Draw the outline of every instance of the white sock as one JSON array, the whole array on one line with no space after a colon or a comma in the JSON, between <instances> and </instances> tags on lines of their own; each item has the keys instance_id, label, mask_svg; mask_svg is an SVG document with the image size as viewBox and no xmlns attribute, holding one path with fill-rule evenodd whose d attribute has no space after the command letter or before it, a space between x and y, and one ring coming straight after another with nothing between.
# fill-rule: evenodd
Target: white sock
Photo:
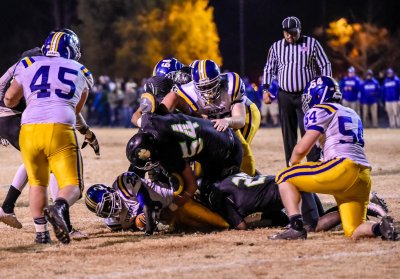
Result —
<instances>
[{"instance_id":1,"label":"white sock","mask_svg":"<svg viewBox=\"0 0 400 279\"><path fill-rule=\"evenodd\" d=\"M14 177L11 185L21 192L23 192L22 191L26 185L28 180L27 175L27 173L24 164L22 164L18 169Z\"/></svg>"},{"instance_id":2,"label":"white sock","mask_svg":"<svg viewBox=\"0 0 400 279\"><path fill-rule=\"evenodd\" d=\"M53 203L54 203L58 195L59 190L57 181L55 176L52 172L50 175L50 188L51 196Z\"/></svg>"}]
</instances>

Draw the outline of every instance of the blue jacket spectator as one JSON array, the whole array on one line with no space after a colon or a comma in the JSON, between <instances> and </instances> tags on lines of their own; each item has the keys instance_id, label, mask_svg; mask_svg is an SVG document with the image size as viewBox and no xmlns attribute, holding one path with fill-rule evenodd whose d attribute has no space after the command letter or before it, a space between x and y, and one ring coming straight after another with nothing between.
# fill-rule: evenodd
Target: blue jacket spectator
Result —
<instances>
[{"instance_id":1,"label":"blue jacket spectator","mask_svg":"<svg viewBox=\"0 0 400 279\"><path fill-rule=\"evenodd\" d=\"M262 97L262 92L260 95L259 91L255 90L254 86L250 83L249 79L245 77L243 79L245 87L245 94L249 100L256 104L257 107L260 111L261 107Z\"/></svg>"},{"instance_id":2,"label":"blue jacket spectator","mask_svg":"<svg viewBox=\"0 0 400 279\"><path fill-rule=\"evenodd\" d=\"M361 85L360 92L360 103L362 106L362 111L363 127L369 127L378 128L378 105L380 93L380 88L379 83L373 76L372 70L368 70L364 81Z\"/></svg>"},{"instance_id":3,"label":"blue jacket spectator","mask_svg":"<svg viewBox=\"0 0 400 279\"><path fill-rule=\"evenodd\" d=\"M400 81L398 77L394 73L393 69L389 68L386 72L387 76L384 80L382 87L382 91L383 99L385 102L385 108L388 115L390 128L400 127L400 116L399 107L400 85Z\"/></svg>"},{"instance_id":4,"label":"blue jacket spectator","mask_svg":"<svg viewBox=\"0 0 400 279\"><path fill-rule=\"evenodd\" d=\"M354 67L350 67L348 70L348 75L341 79L339 83L340 88L343 94L343 105L351 108L357 112L358 114L359 112L359 102L358 104L359 98L360 86L361 82L358 76L356 75Z\"/></svg>"},{"instance_id":5,"label":"blue jacket spectator","mask_svg":"<svg viewBox=\"0 0 400 279\"><path fill-rule=\"evenodd\" d=\"M360 90L360 103L362 104L366 104L370 105L371 104L378 103L380 98L380 88L379 83L373 76L372 70L368 70L366 77L366 79L362 82Z\"/></svg>"},{"instance_id":6,"label":"blue jacket spectator","mask_svg":"<svg viewBox=\"0 0 400 279\"><path fill-rule=\"evenodd\" d=\"M399 100L400 92L400 79L395 75L394 74L393 70L389 68L387 71L387 76L384 80L382 88L383 98L385 102L392 102L397 101Z\"/></svg>"}]
</instances>

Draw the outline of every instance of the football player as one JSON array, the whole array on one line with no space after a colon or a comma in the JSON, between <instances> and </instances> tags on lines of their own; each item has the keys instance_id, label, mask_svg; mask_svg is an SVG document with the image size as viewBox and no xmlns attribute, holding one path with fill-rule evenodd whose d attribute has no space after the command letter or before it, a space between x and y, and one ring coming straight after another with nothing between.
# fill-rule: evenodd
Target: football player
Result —
<instances>
[{"instance_id":1,"label":"football player","mask_svg":"<svg viewBox=\"0 0 400 279\"><path fill-rule=\"evenodd\" d=\"M147 217L154 215L155 220L163 222L170 225L181 225L194 226L198 228L204 228L209 227L223 229L227 228L228 224L218 215L194 201L190 201L182 208L175 210L171 205L174 196L182 190L180 178L174 175L169 178L168 182L163 183L149 179L143 179L133 172L125 172L117 177L111 188L101 184L92 185L88 189L85 195L85 203L89 210L93 212L98 216L104 219L105 224L112 230L144 230L148 234L152 234L155 226L148 226L152 221ZM172 218L165 219L166 215L162 211L170 207L174 210L172 214Z\"/></svg>"},{"instance_id":2,"label":"football player","mask_svg":"<svg viewBox=\"0 0 400 279\"><path fill-rule=\"evenodd\" d=\"M174 198L174 202L178 205L182 205L188 200L192 198L197 188L195 176L189 164L190 161L197 161L202 165L203 181L216 181L221 179L228 175L239 171L242 157L242 150L240 141L231 129L226 129L220 132L216 131L213 123L205 119L192 117L182 114L168 114L164 116L146 113L142 117L142 123L140 131L128 141L126 153L128 159L135 168L147 171L160 164L168 173L177 173L183 178L185 190L181 194Z\"/></svg>"},{"instance_id":3,"label":"football player","mask_svg":"<svg viewBox=\"0 0 400 279\"><path fill-rule=\"evenodd\" d=\"M147 80L144 86L144 92L141 96L140 105L132 117L132 123L139 127L140 127L140 118L143 113L164 113L168 111L160 105L163 99L171 90L174 84L184 84L190 82L191 78L191 68L183 65L180 61L175 58L166 58L159 61L154 68L152 77ZM187 113L189 113L188 109Z\"/></svg>"},{"instance_id":4,"label":"football player","mask_svg":"<svg viewBox=\"0 0 400 279\"><path fill-rule=\"evenodd\" d=\"M284 207L279 192L279 188L275 181L275 176L263 175L258 175L253 177L241 172L227 177L221 181L213 184L202 187L202 201L210 207L214 211L220 214L229 224L231 228L240 229L245 229L249 226L245 217L258 212L262 213L261 218L270 226L285 226L289 224L289 219L283 211ZM315 231L327 231L340 223L340 215L336 206L326 212L323 216L319 218ZM368 215L375 217L384 217L387 213L388 209L384 201L374 192L368 205ZM310 214L309 208L302 206L303 215Z\"/></svg>"},{"instance_id":5,"label":"football player","mask_svg":"<svg viewBox=\"0 0 400 279\"><path fill-rule=\"evenodd\" d=\"M251 175L255 175L255 161L250 146L256 132L260 125L261 118L260 113L256 105L249 100L244 94L244 84L238 74L232 72L221 74L218 66L213 60L196 60L191 64L192 70L192 82L180 85L178 84L173 87L173 92L169 93L164 99L162 103L171 111L175 110L176 108L185 113L189 110L190 114L209 119L214 125L216 131L223 131L229 128L235 129L235 132L241 141L243 149L243 159L241 169L245 172Z\"/></svg>"},{"instance_id":6,"label":"football player","mask_svg":"<svg viewBox=\"0 0 400 279\"><path fill-rule=\"evenodd\" d=\"M69 229L70 225L69 216L69 208L80 196L83 185L82 174L82 162L74 130L77 115L84 104L93 81L90 73L87 68L76 61L80 58L80 46L77 34L66 31L50 32L42 48L43 56L24 57L16 66L13 81L4 96L4 104L10 108L16 107L24 96L27 101L27 106L22 115L21 121L20 144L23 161L27 172L30 185L30 206L36 229L36 243L50 243L50 237L47 225L47 220L53 225L56 236L61 242L66 244L70 242ZM60 186L54 206L47 206L47 187L50 173L49 168L55 175Z\"/></svg>"},{"instance_id":7,"label":"football player","mask_svg":"<svg viewBox=\"0 0 400 279\"><path fill-rule=\"evenodd\" d=\"M3 138L18 150L20 150L19 143L19 136L21 125L21 115L27 105L23 97L19 104L12 109L5 107L3 100L4 94L6 90L9 86L13 77L17 65L24 58L43 55L41 49L37 47L23 53L20 60L8 69L4 75L0 78L0 137ZM17 171L11 184L6 197L0 209L0 221L12 227L20 229L22 225L16 217L14 210L15 204L22 191L26 185L27 181L27 176L25 166L21 165ZM85 136L84 142L82 148L89 144L94 150L96 155L100 156L100 148L95 134L90 129L80 112L76 117L76 128L81 134ZM58 191L58 186L53 174L51 174L50 185L51 193L54 201L56 199ZM85 235L70 226L70 234L72 238L76 238L85 237ZM75 38L79 45L79 38L71 29L63 29L59 30L66 32ZM93 78L90 73L88 76L89 84L93 84Z\"/></svg>"},{"instance_id":8,"label":"football player","mask_svg":"<svg viewBox=\"0 0 400 279\"><path fill-rule=\"evenodd\" d=\"M306 133L294 148L288 167L277 174L276 179L282 200L290 220L290 227L285 231L269 237L273 239L305 239L307 235L299 208L300 196L299 192L302 191L329 194L334 196L339 209L342 224L345 235L353 238L381 236L384 240L397 240L398 235L393 224L393 219L386 214L379 223L373 222L366 222L366 214L371 185L370 171L371 167L366 157L364 150L363 126L360 118L353 109L340 105L342 94L336 81L330 77L322 76L314 79L307 85L302 96ZM324 161L301 163L302 159L308 154L315 143L323 148Z\"/></svg>"}]
</instances>

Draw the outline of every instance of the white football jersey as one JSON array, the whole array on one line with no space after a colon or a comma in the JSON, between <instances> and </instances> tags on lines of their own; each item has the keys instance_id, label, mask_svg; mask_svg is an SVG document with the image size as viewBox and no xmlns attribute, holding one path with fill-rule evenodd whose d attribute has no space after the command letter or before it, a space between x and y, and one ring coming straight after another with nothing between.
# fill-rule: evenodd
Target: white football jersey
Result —
<instances>
[{"instance_id":1,"label":"white football jersey","mask_svg":"<svg viewBox=\"0 0 400 279\"><path fill-rule=\"evenodd\" d=\"M131 228L134 223L129 221L132 218L143 212L143 208L138 198L138 194L142 187L146 189L150 199L151 199L155 207L156 215L162 209L168 206L172 203L174 189L168 185L167 185L138 177L134 172L125 172L117 177L112 187L119 195L123 202L123 209L118 217L105 218L106 225L113 229L126 229Z\"/></svg>"},{"instance_id":2,"label":"white football jersey","mask_svg":"<svg viewBox=\"0 0 400 279\"><path fill-rule=\"evenodd\" d=\"M75 125L76 117L75 112L77 103L78 103L84 90L89 90L93 83L93 78L90 72L85 66L74 60L57 57L35 56L23 58L18 64L15 71L15 79L23 88L26 101L27 107L23 113L21 122L22 124L33 123L61 123L71 125Z\"/></svg>"},{"instance_id":3,"label":"white football jersey","mask_svg":"<svg viewBox=\"0 0 400 279\"><path fill-rule=\"evenodd\" d=\"M337 104L325 103L313 106L310 110L308 110L304 117L304 125L306 130L317 130L323 134L320 139L318 145L323 149L323 156L325 161L335 158L347 158L359 164L370 167L364 151L363 126L360 118L356 112L350 108Z\"/></svg>"},{"instance_id":4,"label":"white football jersey","mask_svg":"<svg viewBox=\"0 0 400 279\"><path fill-rule=\"evenodd\" d=\"M212 102L208 102L197 93L193 81L189 83L181 85L175 85L173 90L188 103L192 111L207 115L211 119L216 119L228 117L231 115L232 104L245 102L246 97L244 95L244 84L238 74L231 72L227 73L221 74L221 83L219 91L220 97Z\"/></svg>"}]
</instances>

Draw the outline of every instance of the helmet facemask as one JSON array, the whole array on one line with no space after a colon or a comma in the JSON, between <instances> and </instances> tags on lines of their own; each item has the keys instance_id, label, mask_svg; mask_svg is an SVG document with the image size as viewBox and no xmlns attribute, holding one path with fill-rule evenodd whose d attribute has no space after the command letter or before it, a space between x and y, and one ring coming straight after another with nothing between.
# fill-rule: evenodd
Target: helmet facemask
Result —
<instances>
[{"instance_id":1,"label":"helmet facemask","mask_svg":"<svg viewBox=\"0 0 400 279\"><path fill-rule=\"evenodd\" d=\"M108 193L104 193L101 202L97 204L96 209L96 215L103 218L115 217L119 215L122 209L122 202L120 197L117 192L106 192Z\"/></svg>"},{"instance_id":2,"label":"helmet facemask","mask_svg":"<svg viewBox=\"0 0 400 279\"><path fill-rule=\"evenodd\" d=\"M302 97L302 109L305 114L310 108L310 106L309 105L312 98L311 94L309 93L305 94L303 94Z\"/></svg>"},{"instance_id":3,"label":"helmet facemask","mask_svg":"<svg viewBox=\"0 0 400 279\"><path fill-rule=\"evenodd\" d=\"M220 88L220 82L221 78L218 74L218 76L210 80L209 79L201 80L198 82L194 82L195 90L199 93L202 98L208 102L214 101L219 98L220 94L219 90Z\"/></svg>"}]
</instances>

